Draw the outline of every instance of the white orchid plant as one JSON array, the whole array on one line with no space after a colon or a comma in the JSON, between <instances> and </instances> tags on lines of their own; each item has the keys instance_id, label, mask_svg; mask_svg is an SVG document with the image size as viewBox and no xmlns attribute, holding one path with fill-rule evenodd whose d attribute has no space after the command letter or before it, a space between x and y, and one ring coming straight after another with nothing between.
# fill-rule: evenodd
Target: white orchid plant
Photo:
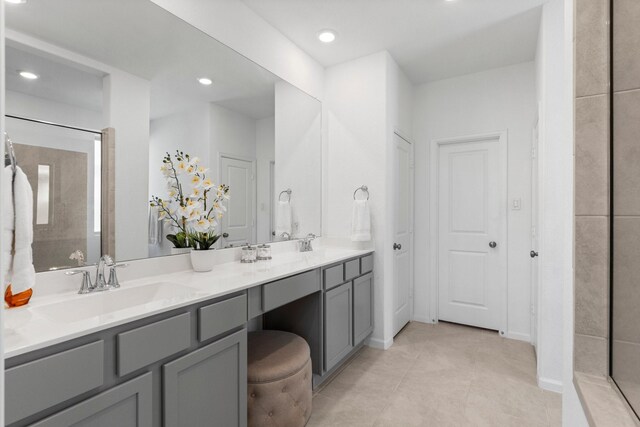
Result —
<instances>
[{"instance_id":1,"label":"white orchid plant","mask_svg":"<svg viewBox=\"0 0 640 427\"><path fill-rule=\"evenodd\" d=\"M223 184L215 185L207 175L208 169L199 164L199 159L176 149L174 157L167 153L162 162L161 170L167 181L168 198L164 199L156 196L151 196L150 205L159 209L159 218L170 224L178 232L165 236L168 240L172 242L176 248L192 248L198 250L209 250L216 242L220 236L216 233L216 229L226 210L223 202L229 199L229 187Z\"/></svg>"}]
</instances>

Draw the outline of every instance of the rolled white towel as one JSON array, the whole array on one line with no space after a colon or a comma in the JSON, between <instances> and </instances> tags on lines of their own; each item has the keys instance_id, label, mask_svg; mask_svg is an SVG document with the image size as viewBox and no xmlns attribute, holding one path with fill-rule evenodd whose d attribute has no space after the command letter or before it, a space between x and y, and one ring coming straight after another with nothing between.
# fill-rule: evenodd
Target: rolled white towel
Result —
<instances>
[{"instance_id":1,"label":"rolled white towel","mask_svg":"<svg viewBox=\"0 0 640 427\"><path fill-rule=\"evenodd\" d=\"M351 240L355 242L358 241L371 241L371 225L369 204L367 200L353 200L352 221Z\"/></svg>"},{"instance_id":2,"label":"rolled white towel","mask_svg":"<svg viewBox=\"0 0 640 427\"><path fill-rule=\"evenodd\" d=\"M17 294L35 286L35 271L33 263L32 247L33 239L33 193L27 177L21 169L17 166L14 181L14 201L15 223L14 258L11 278L12 290L13 294Z\"/></svg>"},{"instance_id":3,"label":"rolled white towel","mask_svg":"<svg viewBox=\"0 0 640 427\"><path fill-rule=\"evenodd\" d=\"M289 201L279 201L277 205L276 216L276 226L275 228L276 236L280 236L284 233L291 235L292 231L292 209L291 205Z\"/></svg>"},{"instance_id":4,"label":"rolled white towel","mask_svg":"<svg viewBox=\"0 0 640 427\"><path fill-rule=\"evenodd\" d=\"M2 187L2 202L1 206L2 212L1 236L2 240L2 251L0 264L3 280L3 291L11 282L11 276L13 260L13 243L15 224L13 201L13 188L12 184L13 178L13 174L11 166L6 166L3 171Z\"/></svg>"}]
</instances>

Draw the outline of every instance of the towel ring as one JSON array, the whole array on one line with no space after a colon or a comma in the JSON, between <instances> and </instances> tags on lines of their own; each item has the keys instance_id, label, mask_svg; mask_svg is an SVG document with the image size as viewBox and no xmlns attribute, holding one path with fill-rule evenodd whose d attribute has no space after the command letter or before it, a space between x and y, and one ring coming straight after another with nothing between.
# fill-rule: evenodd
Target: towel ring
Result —
<instances>
[{"instance_id":1,"label":"towel ring","mask_svg":"<svg viewBox=\"0 0 640 427\"><path fill-rule=\"evenodd\" d=\"M289 189L284 190L280 192L278 199L280 201L282 201L281 196L286 193L288 197L287 201L290 202L291 198L291 195L292 191L289 187Z\"/></svg>"},{"instance_id":2,"label":"towel ring","mask_svg":"<svg viewBox=\"0 0 640 427\"><path fill-rule=\"evenodd\" d=\"M5 155L5 167L11 164L13 174L15 175L17 164L15 153L12 141L6 132L4 133L5 139L6 152Z\"/></svg>"},{"instance_id":3,"label":"towel ring","mask_svg":"<svg viewBox=\"0 0 640 427\"><path fill-rule=\"evenodd\" d=\"M368 189L369 188L365 185L362 185L362 186L356 189L353 194L353 199L357 201L356 196L359 190L360 191L365 192L367 196L365 200L369 200L370 195Z\"/></svg>"}]
</instances>

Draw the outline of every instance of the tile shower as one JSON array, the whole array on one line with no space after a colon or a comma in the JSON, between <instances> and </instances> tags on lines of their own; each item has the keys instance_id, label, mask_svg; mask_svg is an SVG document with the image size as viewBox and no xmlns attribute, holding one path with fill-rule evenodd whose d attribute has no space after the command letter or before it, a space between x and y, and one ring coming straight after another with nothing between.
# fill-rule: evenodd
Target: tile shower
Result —
<instances>
[{"instance_id":1,"label":"tile shower","mask_svg":"<svg viewBox=\"0 0 640 427\"><path fill-rule=\"evenodd\" d=\"M635 412L640 414L640 322L640 132L640 26L640 3L636 0L613 0L611 4L612 25L611 42L612 67L611 80L611 192L612 196L611 213L611 332L610 375Z\"/></svg>"}]
</instances>

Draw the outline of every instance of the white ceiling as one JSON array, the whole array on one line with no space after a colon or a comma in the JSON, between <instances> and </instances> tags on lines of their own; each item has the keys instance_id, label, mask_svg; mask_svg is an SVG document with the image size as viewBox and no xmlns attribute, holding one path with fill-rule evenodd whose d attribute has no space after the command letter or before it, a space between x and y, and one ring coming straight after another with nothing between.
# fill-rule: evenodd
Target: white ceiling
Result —
<instances>
[{"instance_id":1,"label":"white ceiling","mask_svg":"<svg viewBox=\"0 0 640 427\"><path fill-rule=\"evenodd\" d=\"M414 84L416 84L534 60L540 19L540 6L545 0L286 0L241 0L250 8L326 67L387 49ZM331 45L318 42L317 32L327 27L338 32L338 38Z\"/></svg>"},{"instance_id":2,"label":"white ceiling","mask_svg":"<svg viewBox=\"0 0 640 427\"><path fill-rule=\"evenodd\" d=\"M9 5L5 8L7 28L32 36L151 81L151 117L157 118L206 102L213 102L256 119L273 116L274 112L274 85L279 78L148 0L30 0L22 5ZM34 64L30 69L42 76L34 85L29 86L22 82L14 82L16 90L50 98L57 94L60 102L82 105L82 88L89 90L96 87L72 71L67 76L51 56L40 52L41 59L35 51L29 58ZM206 76L214 80L213 85L205 87L197 83L197 78ZM29 55L15 51L15 67L20 66L16 61Z\"/></svg>"}]
</instances>

